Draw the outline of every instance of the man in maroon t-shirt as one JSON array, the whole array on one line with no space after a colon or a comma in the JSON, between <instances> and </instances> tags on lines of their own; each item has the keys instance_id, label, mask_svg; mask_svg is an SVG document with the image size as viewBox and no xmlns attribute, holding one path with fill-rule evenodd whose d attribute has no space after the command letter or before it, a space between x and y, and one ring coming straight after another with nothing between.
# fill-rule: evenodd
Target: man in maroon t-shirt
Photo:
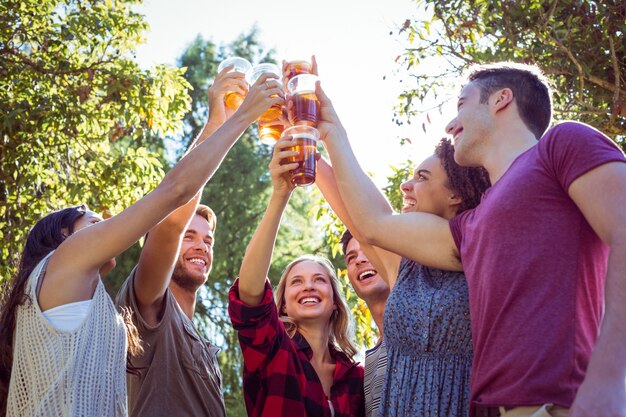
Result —
<instances>
[{"instance_id":1,"label":"man in maroon t-shirt","mask_svg":"<svg viewBox=\"0 0 626 417\"><path fill-rule=\"evenodd\" d=\"M573 122L563 123L545 132L551 120L551 94L541 72L532 66L504 63L474 68L458 100L458 114L445 130L454 137L458 164L486 167L492 184L479 206L449 221L424 213L393 214L388 202L359 166L331 102L320 87L317 92L321 103L321 119L317 127L331 158L340 192L354 222L360 224L365 242L437 268L464 271L468 279L475 355L472 379L472 413L473 417L566 416L577 417L626 416L626 209L626 157L609 138L589 126Z\"/></svg>"}]
</instances>

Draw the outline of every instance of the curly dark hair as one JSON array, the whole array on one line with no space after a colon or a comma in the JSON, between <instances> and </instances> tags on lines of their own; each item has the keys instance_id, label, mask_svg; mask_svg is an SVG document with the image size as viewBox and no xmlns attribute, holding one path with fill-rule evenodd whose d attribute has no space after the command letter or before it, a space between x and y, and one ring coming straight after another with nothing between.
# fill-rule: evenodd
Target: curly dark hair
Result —
<instances>
[{"instance_id":1,"label":"curly dark hair","mask_svg":"<svg viewBox=\"0 0 626 417\"><path fill-rule=\"evenodd\" d=\"M458 209L457 214L459 214L466 210L476 207L480 202L482 195L491 185L487 171L481 167L464 167L457 164L454 159L454 147L449 139L442 138L436 147L434 153L439 159L448 177L446 186L455 193L462 201Z\"/></svg>"}]
</instances>

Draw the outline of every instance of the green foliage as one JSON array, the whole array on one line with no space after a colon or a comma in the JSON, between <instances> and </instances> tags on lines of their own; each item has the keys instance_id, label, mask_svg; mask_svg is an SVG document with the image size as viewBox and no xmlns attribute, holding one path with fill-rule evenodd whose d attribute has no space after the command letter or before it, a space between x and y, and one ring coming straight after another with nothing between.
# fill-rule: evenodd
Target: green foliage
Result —
<instances>
[{"instance_id":1,"label":"green foliage","mask_svg":"<svg viewBox=\"0 0 626 417\"><path fill-rule=\"evenodd\" d=\"M625 148L626 128L626 5L623 1L589 1L489 0L417 0L418 7L426 11L416 20L407 19L398 32L409 40L411 46L406 49L401 62L414 75L415 83L402 94L396 110L396 117L411 117L416 113L415 104L429 99L442 100L438 95L470 64L507 60L538 64L553 80L556 119L576 119L590 124L612 136Z\"/></svg>"},{"instance_id":2,"label":"green foliage","mask_svg":"<svg viewBox=\"0 0 626 417\"><path fill-rule=\"evenodd\" d=\"M37 220L50 211L83 202L106 215L118 212L152 189L163 174L161 155L146 148L149 139L180 131L182 117L189 110L188 84L182 76L183 70L161 66L145 70L140 70L131 57L147 26L143 17L132 10L139 1L127 0L87 1L21 1L7 0L0 4L0 160L0 238L3 242L0 257L0 281L14 274L14 264L29 230Z\"/></svg>"}]
</instances>

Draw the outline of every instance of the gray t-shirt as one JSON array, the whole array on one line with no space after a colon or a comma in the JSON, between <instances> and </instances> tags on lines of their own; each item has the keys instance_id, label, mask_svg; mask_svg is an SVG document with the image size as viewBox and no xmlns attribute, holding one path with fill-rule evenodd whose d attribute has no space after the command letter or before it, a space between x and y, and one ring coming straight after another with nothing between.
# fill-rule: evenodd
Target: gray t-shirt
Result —
<instances>
[{"instance_id":1,"label":"gray t-shirt","mask_svg":"<svg viewBox=\"0 0 626 417\"><path fill-rule=\"evenodd\" d=\"M116 305L130 308L145 351L141 356L132 359L131 364L139 370L139 376L127 374L129 410L131 417L148 416L195 416L226 417L226 412L222 393L221 376L216 356L218 349L212 345L197 332L191 320L183 313L174 297L168 289L165 294L163 313L160 323L151 327L139 314L133 282L135 274L133 270L116 297Z\"/></svg>"},{"instance_id":2,"label":"gray t-shirt","mask_svg":"<svg viewBox=\"0 0 626 417\"><path fill-rule=\"evenodd\" d=\"M372 348L366 351L365 356L364 390L366 417L377 417L381 400L383 386L385 382L385 376L387 368L387 352L384 339Z\"/></svg>"}]
</instances>

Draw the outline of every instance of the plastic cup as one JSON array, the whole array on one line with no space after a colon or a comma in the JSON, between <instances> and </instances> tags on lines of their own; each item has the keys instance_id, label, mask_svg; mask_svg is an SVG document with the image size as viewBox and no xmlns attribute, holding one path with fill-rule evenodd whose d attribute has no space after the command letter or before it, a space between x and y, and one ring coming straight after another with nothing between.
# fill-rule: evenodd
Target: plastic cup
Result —
<instances>
[{"instance_id":1,"label":"plastic cup","mask_svg":"<svg viewBox=\"0 0 626 417\"><path fill-rule=\"evenodd\" d=\"M307 125L291 126L283 131L282 138L286 138L290 137L294 143L293 147L286 148L286 150L297 151L299 154L293 157L286 158L285 163L291 163L297 162L299 166L290 172L290 182L296 186L305 186L315 183L316 159L317 142L319 139L319 132L316 128Z\"/></svg>"},{"instance_id":2,"label":"plastic cup","mask_svg":"<svg viewBox=\"0 0 626 417\"><path fill-rule=\"evenodd\" d=\"M312 74L312 64L306 60L298 59L287 62L283 76L287 83L294 77L298 75L305 74Z\"/></svg>"},{"instance_id":3,"label":"plastic cup","mask_svg":"<svg viewBox=\"0 0 626 417\"><path fill-rule=\"evenodd\" d=\"M282 113L282 107L279 103L271 107L257 119L258 125L258 134L261 142L268 145L273 145L279 140L284 129L284 124L279 120ZM246 76L247 80L250 85L254 84L260 76L266 73L270 73L275 74L280 80L280 70L277 65L270 63L264 63L253 66L247 73Z\"/></svg>"},{"instance_id":4,"label":"plastic cup","mask_svg":"<svg viewBox=\"0 0 626 417\"><path fill-rule=\"evenodd\" d=\"M245 74L249 71L252 66L249 61L243 58L239 57L231 57L221 62L218 67L218 73L228 66L234 66L229 72L239 72ZM244 99L244 96L238 93L234 92L227 92L224 97L224 101L226 106L234 110L238 109Z\"/></svg>"},{"instance_id":5,"label":"plastic cup","mask_svg":"<svg viewBox=\"0 0 626 417\"><path fill-rule=\"evenodd\" d=\"M315 93L316 84L318 77L312 74L303 74L293 77L288 83L288 90L293 99L294 107L293 115L294 125L300 125L317 126L319 110L319 102Z\"/></svg>"}]
</instances>

